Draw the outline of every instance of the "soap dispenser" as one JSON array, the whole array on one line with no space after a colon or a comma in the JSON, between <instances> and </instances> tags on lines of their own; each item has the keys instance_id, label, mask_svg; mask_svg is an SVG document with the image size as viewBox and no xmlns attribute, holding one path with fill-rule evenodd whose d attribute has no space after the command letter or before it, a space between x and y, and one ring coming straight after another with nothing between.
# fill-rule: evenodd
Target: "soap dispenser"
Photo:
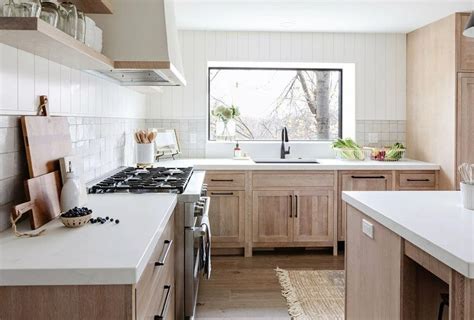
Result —
<instances>
[{"instance_id":1,"label":"soap dispenser","mask_svg":"<svg viewBox=\"0 0 474 320\"><path fill-rule=\"evenodd\" d=\"M239 143L237 142L235 147L234 150L234 158L241 158L242 156L242 151L239 146Z\"/></svg>"},{"instance_id":2,"label":"soap dispenser","mask_svg":"<svg viewBox=\"0 0 474 320\"><path fill-rule=\"evenodd\" d=\"M71 162L69 162L69 170L66 175L66 179L61 191L60 200L60 204L61 212L65 212L75 207L79 207L83 205L82 201L81 192L81 184L78 177L73 173L71 166Z\"/></svg>"}]
</instances>

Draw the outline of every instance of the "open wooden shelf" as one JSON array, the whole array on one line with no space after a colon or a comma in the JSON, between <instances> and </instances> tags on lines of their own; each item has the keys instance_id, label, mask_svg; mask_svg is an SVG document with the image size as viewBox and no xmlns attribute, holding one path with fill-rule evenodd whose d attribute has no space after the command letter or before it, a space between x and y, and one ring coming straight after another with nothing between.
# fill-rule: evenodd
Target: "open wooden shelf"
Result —
<instances>
[{"instance_id":1,"label":"open wooden shelf","mask_svg":"<svg viewBox=\"0 0 474 320\"><path fill-rule=\"evenodd\" d=\"M84 70L104 70L113 69L114 64L112 60L58 29L38 18L24 18L0 17L0 43L8 45L34 54L55 62L75 69ZM80 1L84 3L95 2L100 2L104 3L104 1Z\"/></svg>"},{"instance_id":2,"label":"open wooden shelf","mask_svg":"<svg viewBox=\"0 0 474 320\"><path fill-rule=\"evenodd\" d=\"M86 13L93 14L112 14L112 6L110 0L71 0L76 6L78 9Z\"/></svg>"}]
</instances>

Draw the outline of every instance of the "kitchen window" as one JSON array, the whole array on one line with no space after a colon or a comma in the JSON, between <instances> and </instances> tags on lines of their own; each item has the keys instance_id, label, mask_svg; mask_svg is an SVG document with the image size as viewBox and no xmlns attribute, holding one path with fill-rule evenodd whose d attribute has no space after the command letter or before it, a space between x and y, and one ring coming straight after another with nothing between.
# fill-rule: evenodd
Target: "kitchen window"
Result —
<instances>
[{"instance_id":1,"label":"kitchen window","mask_svg":"<svg viewBox=\"0 0 474 320\"><path fill-rule=\"evenodd\" d=\"M309 68L208 67L208 141L236 140L243 141L277 141L281 139L280 132L283 127L287 127L290 140L311 141L327 141L342 137L342 87L343 69Z\"/></svg>"}]
</instances>

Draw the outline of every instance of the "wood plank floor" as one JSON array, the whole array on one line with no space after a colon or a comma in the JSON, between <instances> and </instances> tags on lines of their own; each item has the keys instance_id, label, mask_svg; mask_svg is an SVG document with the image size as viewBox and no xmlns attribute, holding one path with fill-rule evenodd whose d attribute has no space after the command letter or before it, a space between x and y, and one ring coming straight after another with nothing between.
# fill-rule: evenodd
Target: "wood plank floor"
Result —
<instances>
[{"instance_id":1,"label":"wood plank floor","mask_svg":"<svg viewBox=\"0 0 474 320\"><path fill-rule=\"evenodd\" d=\"M336 257L332 256L332 251L324 250L313 250L309 251L292 249L280 251L256 253L251 259L238 256L213 256L212 265L212 276L210 280L201 280L197 309L197 319L289 319L286 302L281 295L280 286L274 270L277 266L284 269L310 269L327 270L344 269L343 254Z\"/></svg>"}]
</instances>

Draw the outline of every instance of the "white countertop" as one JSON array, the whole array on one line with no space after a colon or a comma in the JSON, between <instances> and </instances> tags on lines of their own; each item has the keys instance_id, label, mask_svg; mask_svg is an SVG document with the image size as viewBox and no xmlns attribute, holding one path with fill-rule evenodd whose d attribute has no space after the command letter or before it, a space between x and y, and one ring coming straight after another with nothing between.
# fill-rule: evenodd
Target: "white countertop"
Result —
<instances>
[{"instance_id":1,"label":"white countertop","mask_svg":"<svg viewBox=\"0 0 474 320\"><path fill-rule=\"evenodd\" d=\"M386 162L367 160L369 161L348 161L333 159L316 159L320 164L268 164L256 163L252 160L215 159L184 159L182 160L173 160L161 161L155 164L158 166L182 167L191 166L198 170L440 170L439 165L430 163L412 160L402 160L394 162Z\"/></svg>"},{"instance_id":2,"label":"white countertop","mask_svg":"<svg viewBox=\"0 0 474 320\"><path fill-rule=\"evenodd\" d=\"M463 209L460 192L450 191L396 191L394 192L343 192L342 199L371 218L383 225L397 234L468 278L474 279L474 211Z\"/></svg>"},{"instance_id":3,"label":"white countertop","mask_svg":"<svg viewBox=\"0 0 474 320\"><path fill-rule=\"evenodd\" d=\"M89 196L87 207L93 209L93 216L118 218L120 223L91 224L75 229L69 229L63 226L59 219L54 220L44 226L47 230L42 236L34 238L16 238L11 230L0 233L0 285L70 285L93 284L130 284L137 283L154 248L176 205L177 197L173 194L102 194Z\"/></svg>"}]
</instances>

